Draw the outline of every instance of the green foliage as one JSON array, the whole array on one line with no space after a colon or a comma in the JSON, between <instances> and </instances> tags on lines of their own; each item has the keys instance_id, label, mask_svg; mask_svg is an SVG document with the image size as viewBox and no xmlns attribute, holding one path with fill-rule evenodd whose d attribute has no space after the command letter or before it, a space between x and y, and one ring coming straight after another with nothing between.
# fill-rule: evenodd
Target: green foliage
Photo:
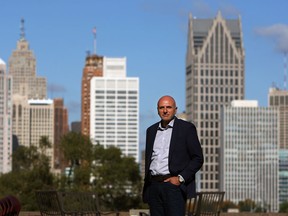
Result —
<instances>
[{"instance_id":1,"label":"green foliage","mask_svg":"<svg viewBox=\"0 0 288 216\"><path fill-rule=\"evenodd\" d=\"M138 165L133 158L125 157L121 154L121 150L115 147L110 147L106 149L100 145L95 145L93 146L89 138L79 133L70 132L63 137L61 141L61 146L65 158L70 162L73 175L64 178L66 178L69 190L87 191L92 190L97 192L101 201L101 207L105 210L110 210L114 209L123 210L127 210L131 208L136 208L140 205L141 199L141 189L142 191L141 179Z\"/></svg>"},{"instance_id":2,"label":"green foliage","mask_svg":"<svg viewBox=\"0 0 288 216\"><path fill-rule=\"evenodd\" d=\"M92 148L92 144L90 138L87 136L85 136L80 133L73 132L69 132L62 137L60 147L64 154L65 159L71 162L71 165L80 165L81 161L85 161L89 163L91 162L91 158L92 154L91 150Z\"/></svg>"},{"instance_id":3,"label":"green foliage","mask_svg":"<svg viewBox=\"0 0 288 216\"><path fill-rule=\"evenodd\" d=\"M234 209L239 207L236 205L236 204L229 200L225 200L224 202L223 200L223 203L221 207L221 209L223 212L227 212L229 208L230 209L233 208Z\"/></svg>"},{"instance_id":4,"label":"green foliage","mask_svg":"<svg viewBox=\"0 0 288 216\"><path fill-rule=\"evenodd\" d=\"M279 212L282 213L288 213L288 201L283 202L281 205L280 203L280 208Z\"/></svg>"},{"instance_id":5,"label":"green foliage","mask_svg":"<svg viewBox=\"0 0 288 216\"><path fill-rule=\"evenodd\" d=\"M238 205L239 205L239 208L240 212L250 212L254 211L254 210L256 207L256 205L254 201L250 199L247 199L243 201L240 201Z\"/></svg>"},{"instance_id":6,"label":"green foliage","mask_svg":"<svg viewBox=\"0 0 288 216\"><path fill-rule=\"evenodd\" d=\"M93 180L93 185L102 201L102 205L111 208L120 210L127 210L131 208L134 208L140 204L141 200L141 179L137 163L135 163L134 158L127 157L123 157L120 150L114 147L112 147L105 149L102 146L98 145L95 148L94 154L95 162L93 172L94 182Z\"/></svg>"},{"instance_id":7,"label":"green foliage","mask_svg":"<svg viewBox=\"0 0 288 216\"><path fill-rule=\"evenodd\" d=\"M70 191L94 191L98 193L102 210L115 210L124 211L133 208L137 208L141 207L141 193L142 187L140 174L138 165L133 158L123 156L118 148L112 147L105 149L100 145L93 146L89 138L79 133L71 132L62 137L61 143L61 147L66 160L70 162L72 174L70 177L65 175L59 176L53 175L51 172L49 159L46 155L47 150L52 146L47 137L40 137L38 150L35 146L27 147L21 146L13 153L12 158L13 165L12 172L0 175L0 198L11 194L17 197L20 201L22 211L39 211L35 195L35 190L48 190L52 189Z\"/></svg>"},{"instance_id":8,"label":"green foliage","mask_svg":"<svg viewBox=\"0 0 288 216\"><path fill-rule=\"evenodd\" d=\"M1 175L0 180L0 196L3 197L11 194L15 196L20 200L21 206L21 210L33 211L38 209L36 205L35 194L35 190L46 188L52 188L54 184L54 178L50 171L49 162L49 158L45 155L41 153L42 151L45 152L47 147L49 147L49 143L46 138L40 138L39 145L42 141L41 152L39 152L35 146L27 147L23 146L19 146L16 151L12 155L12 172L5 174Z\"/></svg>"}]
</instances>

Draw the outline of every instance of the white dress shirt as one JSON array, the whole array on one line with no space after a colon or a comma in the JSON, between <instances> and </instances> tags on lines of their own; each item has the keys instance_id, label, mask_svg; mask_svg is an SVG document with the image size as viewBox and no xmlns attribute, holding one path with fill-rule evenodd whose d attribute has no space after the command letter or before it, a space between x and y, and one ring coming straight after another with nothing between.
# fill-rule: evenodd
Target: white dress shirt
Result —
<instances>
[{"instance_id":1,"label":"white dress shirt","mask_svg":"<svg viewBox=\"0 0 288 216\"><path fill-rule=\"evenodd\" d=\"M170 144L173 127L174 121L174 119L169 122L169 123L166 128L161 127L161 123L159 123L159 126L156 135L154 143L151 161L150 168L151 175L165 175L171 173L169 172L168 161Z\"/></svg>"}]
</instances>

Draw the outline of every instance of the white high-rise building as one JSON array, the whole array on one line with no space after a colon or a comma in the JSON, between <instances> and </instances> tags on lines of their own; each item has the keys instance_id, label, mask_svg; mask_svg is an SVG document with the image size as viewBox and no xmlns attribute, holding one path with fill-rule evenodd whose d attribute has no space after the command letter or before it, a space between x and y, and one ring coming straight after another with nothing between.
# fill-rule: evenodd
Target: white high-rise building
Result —
<instances>
[{"instance_id":1,"label":"white high-rise building","mask_svg":"<svg viewBox=\"0 0 288 216\"><path fill-rule=\"evenodd\" d=\"M12 169L12 157L11 157L13 145L12 147L12 89L12 78L10 75L6 74L6 66L5 62L1 59L0 60L0 173L7 173L11 171Z\"/></svg>"},{"instance_id":2,"label":"white high-rise building","mask_svg":"<svg viewBox=\"0 0 288 216\"><path fill-rule=\"evenodd\" d=\"M278 212L279 206L279 196L278 192L279 182L279 156L278 152L279 148L279 128L280 124L279 117L279 109L275 107L258 107L258 101L240 101L231 101L231 106L223 106L221 114L222 124L221 135L221 145L220 151L221 158L220 165L220 189L226 192L225 199L237 203L246 199L251 199L260 207L264 208L269 212Z\"/></svg>"},{"instance_id":3,"label":"white high-rise building","mask_svg":"<svg viewBox=\"0 0 288 216\"><path fill-rule=\"evenodd\" d=\"M120 148L124 155L134 157L136 162L139 162L139 78L126 77L126 58L110 58L104 57L103 66L103 77L93 77L91 80L91 89L90 93L91 97L90 104L90 134L93 144L99 144L105 147L114 146Z\"/></svg>"},{"instance_id":4,"label":"white high-rise building","mask_svg":"<svg viewBox=\"0 0 288 216\"><path fill-rule=\"evenodd\" d=\"M45 153L49 158L50 160L50 167L53 168L54 166L54 109L53 100L49 99L38 100L34 100L30 99L32 100L28 100L29 114L29 119L27 120L29 123L29 133L30 133L28 146L34 146L39 147L39 142L41 138L42 137L46 136L51 144L51 148L48 148Z\"/></svg>"}]
</instances>

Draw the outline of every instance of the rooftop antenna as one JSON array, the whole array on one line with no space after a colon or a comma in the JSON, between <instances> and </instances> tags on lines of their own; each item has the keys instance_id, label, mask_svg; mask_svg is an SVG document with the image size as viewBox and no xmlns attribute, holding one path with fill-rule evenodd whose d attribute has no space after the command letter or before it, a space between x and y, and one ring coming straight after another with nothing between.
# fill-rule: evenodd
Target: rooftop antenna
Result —
<instances>
[{"instance_id":1,"label":"rooftop antenna","mask_svg":"<svg viewBox=\"0 0 288 216\"><path fill-rule=\"evenodd\" d=\"M25 40L25 31L24 22L24 18L21 18L20 34L20 40Z\"/></svg>"},{"instance_id":2,"label":"rooftop antenna","mask_svg":"<svg viewBox=\"0 0 288 216\"><path fill-rule=\"evenodd\" d=\"M286 78L287 80L287 52L284 52L284 79L283 77L284 81L284 87L283 85L285 91L287 87Z\"/></svg>"},{"instance_id":3,"label":"rooftop antenna","mask_svg":"<svg viewBox=\"0 0 288 216\"><path fill-rule=\"evenodd\" d=\"M93 29L93 33L94 41L93 39L94 45L94 53L96 56L96 27L94 27Z\"/></svg>"}]
</instances>

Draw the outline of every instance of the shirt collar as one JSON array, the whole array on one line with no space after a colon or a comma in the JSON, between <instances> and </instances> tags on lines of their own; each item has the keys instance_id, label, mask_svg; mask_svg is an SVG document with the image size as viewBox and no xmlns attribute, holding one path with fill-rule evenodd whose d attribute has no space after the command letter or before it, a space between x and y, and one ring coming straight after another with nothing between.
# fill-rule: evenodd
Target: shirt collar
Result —
<instances>
[{"instance_id":1,"label":"shirt collar","mask_svg":"<svg viewBox=\"0 0 288 216\"><path fill-rule=\"evenodd\" d=\"M175 119L174 117L169 123L166 128L163 128L161 125L161 121L160 121L157 129L163 131L168 129L169 128L173 128L174 123Z\"/></svg>"}]
</instances>

